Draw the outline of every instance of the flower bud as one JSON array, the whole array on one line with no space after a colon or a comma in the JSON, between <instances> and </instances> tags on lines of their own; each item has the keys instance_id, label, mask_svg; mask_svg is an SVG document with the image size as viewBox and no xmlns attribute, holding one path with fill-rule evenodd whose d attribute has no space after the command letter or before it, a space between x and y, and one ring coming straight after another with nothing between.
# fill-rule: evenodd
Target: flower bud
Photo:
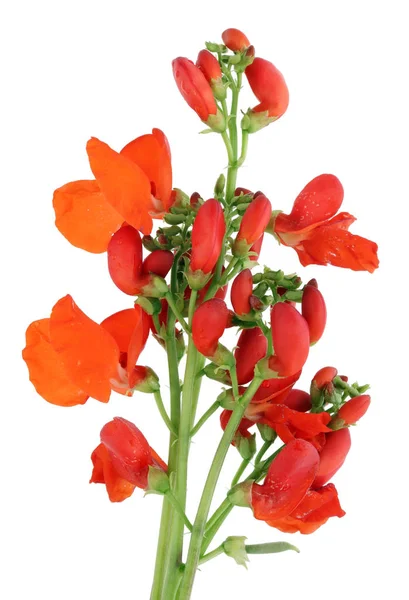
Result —
<instances>
[{"instance_id":1,"label":"flower bud","mask_svg":"<svg viewBox=\"0 0 409 600\"><path fill-rule=\"evenodd\" d=\"M133 369L128 375L129 381L129 386L132 391L137 391L145 393L153 393L159 390L160 386L159 383L159 379L156 373L149 367L145 367L137 365Z\"/></svg>"},{"instance_id":2,"label":"flower bud","mask_svg":"<svg viewBox=\"0 0 409 600\"><path fill-rule=\"evenodd\" d=\"M340 409L337 416L333 420L330 426L334 429L338 429L346 426L355 424L360 419L364 416L368 409L371 401L370 395L360 395L362 396L357 396L347 401Z\"/></svg>"},{"instance_id":3,"label":"flower bud","mask_svg":"<svg viewBox=\"0 0 409 600\"><path fill-rule=\"evenodd\" d=\"M195 312L192 321L192 335L194 343L198 351L205 356L212 359L217 352L219 340L225 330L229 313L228 309L224 301L219 299L214 298L203 303Z\"/></svg>"},{"instance_id":4,"label":"flower bud","mask_svg":"<svg viewBox=\"0 0 409 600\"><path fill-rule=\"evenodd\" d=\"M226 228L223 210L219 202L215 199L209 199L199 209L193 225L191 239L192 246L190 267L188 277L190 287L194 289L201 289L208 281L209 275L215 266L222 250L224 236ZM198 271L202 273L195 273Z\"/></svg>"},{"instance_id":5,"label":"flower bud","mask_svg":"<svg viewBox=\"0 0 409 600\"><path fill-rule=\"evenodd\" d=\"M252 294L253 288L252 274L250 269L245 269L237 276L233 282L231 290L231 302L234 310L237 315L246 315L251 311L250 298Z\"/></svg>"},{"instance_id":6,"label":"flower bud","mask_svg":"<svg viewBox=\"0 0 409 600\"><path fill-rule=\"evenodd\" d=\"M269 360L269 368L281 377L293 375L302 369L307 359L309 352L310 339L308 326L306 321L294 307L286 303L281 302L274 305L271 311L271 324L274 352L275 354Z\"/></svg>"},{"instance_id":7,"label":"flower bud","mask_svg":"<svg viewBox=\"0 0 409 600\"><path fill-rule=\"evenodd\" d=\"M289 103L289 92L283 76L279 70L270 62L261 58L255 58L253 62L246 68L245 72L251 88L260 103L248 112L246 116L249 119L243 123L242 127L251 133L256 131L282 116L285 112Z\"/></svg>"},{"instance_id":8,"label":"flower bud","mask_svg":"<svg viewBox=\"0 0 409 600\"><path fill-rule=\"evenodd\" d=\"M312 380L310 390L313 407L317 410L321 409L331 398L334 391L333 379L335 378L338 372L336 368L332 367L324 367L317 372Z\"/></svg>"},{"instance_id":9,"label":"flower bud","mask_svg":"<svg viewBox=\"0 0 409 600\"><path fill-rule=\"evenodd\" d=\"M118 230L112 237L109 243L107 252L109 273L116 286L123 292L129 295L137 295L141 287L142 253L142 244L139 232L134 228L126 224ZM149 277L145 277L143 281L147 284Z\"/></svg>"},{"instance_id":10,"label":"flower bud","mask_svg":"<svg viewBox=\"0 0 409 600\"><path fill-rule=\"evenodd\" d=\"M315 285L307 284L303 290L302 301L302 315L307 322L310 334L310 344L315 344L322 336L326 326L327 313L325 301L321 293Z\"/></svg>"},{"instance_id":11,"label":"flower bud","mask_svg":"<svg viewBox=\"0 0 409 600\"><path fill-rule=\"evenodd\" d=\"M313 486L315 489L325 485L342 466L349 451L351 446L351 436L348 428L344 428L330 433L325 434L326 441L324 446L320 453L320 464Z\"/></svg>"},{"instance_id":12,"label":"flower bud","mask_svg":"<svg viewBox=\"0 0 409 600\"><path fill-rule=\"evenodd\" d=\"M235 52L243 51L250 46L250 42L243 32L235 28L227 28L222 34L222 40L226 47Z\"/></svg>"},{"instance_id":13,"label":"flower bud","mask_svg":"<svg viewBox=\"0 0 409 600\"><path fill-rule=\"evenodd\" d=\"M226 126L224 117L217 107L215 99L211 88L203 73L193 62L186 58L180 57L172 61L174 77L179 90L187 103L209 127L219 132L223 132Z\"/></svg>"},{"instance_id":14,"label":"flower bud","mask_svg":"<svg viewBox=\"0 0 409 600\"><path fill-rule=\"evenodd\" d=\"M263 234L270 220L272 210L270 201L262 194L251 202L244 215L241 223L240 228L233 246L233 254L236 256L243 256L247 254L250 248Z\"/></svg>"},{"instance_id":15,"label":"flower bud","mask_svg":"<svg viewBox=\"0 0 409 600\"><path fill-rule=\"evenodd\" d=\"M201 70L210 85L214 95L217 100L224 100L226 97L226 89L222 81L222 73L220 65L218 61L214 56L214 55L207 50L201 50L199 53L196 63L197 67Z\"/></svg>"},{"instance_id":16,"label":"flower bud","mask_svg":"<svg viewBox=\"0 0 409 600\"><path fill-rule=\"evenodd\" d=\"M160 277L165 278L172 266L174 257L172 252L168 250L163 250L159 249L150 253L147 257L143 262L142 267L142 271L144 274L153 273L160 276Z\"/></svg>"},{"instance_id":17,"label":"flower bud","mask_svg":"<svg viewBox=\"0 0 409 600\"><path fill-rule=\"evenodd\" d=\"M244 329L240 334L234 354L236 360L237 376L239 385L242 385L250 381L254 376L254 370L256 365L260 359L264 358L267 352L268 343L266 338L259 326L251 329Z\"/></svg>"}]
</instances>

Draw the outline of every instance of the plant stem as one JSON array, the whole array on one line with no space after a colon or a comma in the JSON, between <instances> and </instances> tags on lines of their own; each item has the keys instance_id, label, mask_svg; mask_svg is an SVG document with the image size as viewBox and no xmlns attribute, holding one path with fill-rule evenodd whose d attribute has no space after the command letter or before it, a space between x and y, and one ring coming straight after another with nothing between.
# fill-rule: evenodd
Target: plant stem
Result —
<instances>
[{"instance_id":1,"label":"plant stem","mask_svg":"<svg viewBox=\"0 0 409 600\"><path fill-rule=\"evenodd\" d=\"M219 401L216 400L202 416L197 422L191 431L191 437L193 437L201 428L212 415L217 411L220 406Z\"/></svg>"},{"instance_id":2,"label":"plant stem","mask_svg":"<svg viewBox=\"0 0 409 600\"><path fill-rule=\"evenodd\" d=\"M235 486L246 469L249 463L250 463L250 459L243 459L230 485L231 488Z\"/></svg>"},{"instance_id":3,"label":"plant stem","mask_svg":"<svg viewBox=\"0 0 409 600\"><path fill-rule=\"evenodd\" d=\"M255 461L254 460L255 465L258 465L260 462L265 453L270 447L272 444L272 442L270 441L265 441L261 448L256 456Z\"/></svg>"},{"instance_id":4,"label":"plant stem","mask_svg":"<svg viewBox=\"0 0 409 600\"><path fill-rule=\"evenodd\" d=\"M175 512L168 498L164 496L163 503L161 521L158 542L154 578L151 593L151 600L161 600L167 585L167 581L171 571L176 568L177 559L174 552L168 552L168 548L172 549L171 538L171 528L174 520L180 520L180 518ZM171 420L174 428L178 431L180 416L180 386L176 345L175 332L175 316L171 313L168 318L166 344L168 360L169 381L170 385ZM177 456L178 452L177 441L177 436L172 432L169 440L168 463L168 472L170 479L176 468Z\"/></svg>"},{"instance_id":5,"label":"plant stem","mask_svg":"<svg viewBox=\"0 0 409 600\"><path fill-rule=\"evenodd\" d=\"M176 436L177 436L177 430L176 428L173 424L168 415L164 406L160 390L159 390L154 393L154 395L155 401L158 408L160 414L163 420L170 432Z\"/></svg>"},{"instance_id":6,"label":"plant stem","mask_svg":"<svg viewBox=\"0 0 409 600\"><path fill-rule=\"evenodd\" d=\"M177 307L172 294L171 293L167 293L165 297L172 311L186 333L189 333L190 331L189 327L185 320L183 316Z\"/></svg>"},{"instance_id":7,"label":"plant stem","mask_svg":"<svg viewBox=\"0 0 409 600\"><path fill-rule=\"evenodd\" d=\"M179 600L188 600L190 597L196 572L200 558L203 536L210 507L215 489L224 461L237 428L244 414L246 408L262 382L261 378L255 377L243 395L239 400L231 416L215 454L204 488L194 524L183 578L178 593Z\"/></svg>"},{"instance_id":8,"label":"plant stem","mask_svg":"<svg viewBox=\"0 0 409 600\"><path fill-rule=\"evenodd\" d=\"M169 490L165 495L168 499L169 501L175 509L178 514L182 519L189 531L192 531L193 527L193 526L189 520L179 501L175 496L171 490Z\"/></svg>"},{"instance_id":9,"label":"plant stem","mask_svg":"<svg viewBox=\"0 0 409 600\"><path fill-rule=\"evenodd\" d=\"M199 561L199 565L203 564L224 553L224 545L222 542L222 544L212 551L202 556Z\"/></svg>"}]
</instances>

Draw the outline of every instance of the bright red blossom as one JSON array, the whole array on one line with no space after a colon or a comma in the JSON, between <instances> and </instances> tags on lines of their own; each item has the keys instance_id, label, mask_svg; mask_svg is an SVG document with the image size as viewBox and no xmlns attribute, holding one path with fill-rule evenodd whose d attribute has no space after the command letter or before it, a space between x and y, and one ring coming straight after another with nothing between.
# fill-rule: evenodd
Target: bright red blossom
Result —
<instances>
[{"instance_id":1,"label":"bright red blossom","mask_svg":"<svg viewBox=\"0 0 409 600\"><path fill-rule=\"evenodd\" d=\"M218 347L218 343L226 328L229 316L229 312L224 301L220 299L214 298L205 302L198 307L194 314L192 322L192 335L195 346L203 355L212 358L215 354Z\"/></svg>"},{"instance_id":2,"label":"bright red blossom","mask_svg":"<svg viewBox=\"0 0 409 600\"><path fill-rule=\"evenodd\" d=\"M246 68L245 72L251 88L254 94L260 103L252 109L252 113L262 113L266 112L268 119L276 120L284 114L287 109L289 102L289 92L283 76L279 70L270 62L257 56L252 63Z\"/></svg>"},{"instance_id":3,"label":"bright red blossom","mask_svg":"<svg viewBox=\"0 0 409 600\"><path fill-rule=\"evenodd\" d=\"M326 434L325 444L320 453L320 466L313 487L318 488L326 484L341 467L343 464L351 446L351 438L349 430L346 428Z\"/></svg>"},{"instance_id":4,"label":"bright red blossom","mask_svg":"<svg viewBox=\"0 0 409 600\"><path fill-rule=\"evenodd\" d=\"M236 361L237 375L239 386L249 382L254 377L254 369L258 361L265 357L267 350L267 340L261 329L258 327L248 329L243 329L237 342L237 347L234 353Z\"/></svg>"},{"instance_id":5,"label":"bright red blossom","mask_svg":"<svg viewBox=\"0 0 409 600\"><path fill-rule=\"evenodd\" d=\"M192 248L191 255L190 270L194 272L199 270L206 274L210 273L215 266L221 252L226 226L222 207L216 199L209 199L200 208L196 216L192 230Z\"/></svg>"},{"instance_id":6,"label":"bright red blossom","mask_svg":"<svg viewBox=\"0 0 409 600\"><path fill-rule=\"evenodd\" d=\"M238 29L234 28L227 28L222 34L222 40L226 47L233 51L237 52L242 51L249 47L250 43L248 39L243 32Z\"/></svg>"},{"instance_id":7,"label":"bright red blossom","mask_svg":"<svg viewBox=\"0 0 409 600\"><path fill-rule=\"evenodd\" d=\"M286 303L281 302L274 305L271 311L271 325L274 351L274 355L269 360L269 368L277 373L280 377L293 375L302 369L307 359L309 352L310 339L308 325L306 321L294 307Z\"/></svg>"},{"instance_id":8,"label":"bright red blossom","mask_svg":"<svg viewBox=\"0 0 409 600\"><path fill-rule=\"evenodd\" d=\"M348 231L351 224L355 221L355 217L347 213L336 214L342 204L344 192L341 183L334 175L320 175L308 183L296 198L290 214L281 213L275 218L274 231L282 243L295 249L302 265L317 264L324 265L329 264L358 271L365 270L372 272L378 267L377 246L374 242L353 234Z\"/></svg>"},{"instance_id":9,"label":"bright red blossom","mask_svg":"<svg viewBox=\"0 0 409 600\"><path fill-rule=\"evenodd\" d=\"M231 301L234 310L237 315L245 315L251 311L250 299L253 289L253 281L250 269L245 269L234 279L231 290Z\"/></svg>"},{"instance_id":10,"label":"bright red blossom","mask_svg":"<svg viewBox=\"0 0 409 600\"><path fill-rule=\"evenodd\" d=\"M302 315L307 322L310 335L310 344L316 343L322 336L324 332L327 318L327 313L325 301L321 293L315 285L307 284L303 290L302 303Z\"/></svg>"}]
</instances>

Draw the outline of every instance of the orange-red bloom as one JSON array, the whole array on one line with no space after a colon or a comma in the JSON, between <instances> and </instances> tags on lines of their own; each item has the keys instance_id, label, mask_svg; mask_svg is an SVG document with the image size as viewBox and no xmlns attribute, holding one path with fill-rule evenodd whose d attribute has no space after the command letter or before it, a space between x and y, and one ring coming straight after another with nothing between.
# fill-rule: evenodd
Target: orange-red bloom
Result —
<instances>
[{"instance_id":1,"label":"orange-red bloom","mask_svg":"<svg viewBox=\"0 0 409 600\"><path fill-rule=\"evenodd\" d=\"M345 428L325 434L325 444L320 453L320 466L313 487L318 488L326 484L341 467L342 466L351 447L351 436L348 428Z\"/></svg>"},{"instance_id":2,"label":"orange-red bloom","mask_svg":"<svg viewBox=\"0 0 409 600\"><path fill-rule=\"evenodd\" d=\"M229 315L229 311L224 301L217 298L213 298L200 305L195 312L192 321L192 335L194 343L199 352L205 356L213 359L219 347L219 340L227 327Z\"/></svg>"},{"instance_id":3,"label":"orange-red bloom","mask_svg":"<svg viewBox=\"0 0 409 600\"><path fill-rule=\"evenodd\" d=\"M268 520L267 523L285 533L292 533L299 532L303 534L311 534L328 521L328 519L335 516L340 518L344 516L345 512L340 505L336 488L332 483L316 490L309 489L304 498L292 512L288 515L279 519Z\"/></svg>"},{"instance_id":4,"label":"orange-red bloom","mask_svg":"<svg viewBox=\"0 0 409 600\"><path fill-rule=\"evenodd\" d=\"M192 244L190 270L193 274L197 271L200 271L206 275L210 273L214 268L221 253L226 226L223 210L219 202L215 199L209 199L200 207L197 214L193 225L191 238ZM207 278L203 278L203 282L207 282Z\"/></svg>"},{"instance_id":5,"label":"orange-red bloom","mask_svg":"<svg viewBox=\"0 0 409 600\"><path fill-rule=\"evenodd\" d=\"M145 437L135 425L125 419L116 417L101 429L101 443L92 453L93 470L90 483L105 483L109 498L113 502L120 502L129 497L136 487L146 489L148 482L149 467L153 466L166 471L168 467L149 445Z\"/></svg>"},{"instance_id":6,"label":"orange-red bloom","mask_svg":"<svg viewBox=\"0 0 409 600\"><path fill-rule=\"evenodd\" d=\"M322 336L324 332L327 318L327 313L325 301L317 286L310 283L305 286L303 291L302 302L302 315L307 322L310 334L310 344L316 343Z\"/></svg>"},{"instance_id":7,"label":"orange-red bloom","mask_svg":"<svg viewBox=\"0 0 409 600\"><path fill-rule=\"evenodd\" d=\"M354 424L365 415L369 407L372 398L368 395L361 395L353 398L348 401L342 406L338 412L337 419L338 422L342 421L344 425L350 425Z\"/></svg>"},{"instance_id":8,"label":"orange-red bloom","mask_svg":"<svg viewBox=\"0 0 409 600\"><path fill-rule=\"evenodd\" d=\"M317 177L308 183L297 197L290 214L281 213L276 217L274 225L274 232L283 244L295 249L303 266L314 264L324 265L328 264L351 269L357 271L366 270L372 273L379 265L377 254L377 246L374 242L353 234L348 231L351 224L355 221L355 217L345 212L337 214L343 200L343 189L339 180L333 175L324 174Z\"/></svg>"},{"instance_id":9,"label":"orange-red bloom","mask_svg":"<svg viewBox=\"0 0 409 600\"><path fill-rule=\"evenodd\" d=\"M265 357L267 350L267 340L261 329L258 327L248 329L243 329L237 342L237 347L234 353L236 361L238 384L242 385L249 382L253 378L255 367L258 361Z\"/></svg>"},{"instance_id":10,"label":"orange-red bloom","mask_svg":"<svg viewBox=\"0 0 409 600\"><path fill-rule=\"evenodd\" d=\"M253 283L252 274L250 269L245 269L239 273L233 282L231 290L231 302L234 310L237 315L243 315L248 314L251 310L250 299L253 289Z\"/></svg>"},{"instance_id":11,"label":"orange-red bloom","mask_svg":"<svg viewBox=\"0 0 409 600\"><path fill-rule=\"evenodd\" d=\"M274 355L269 360L269 368L281 377L293 375L302 369L307 359L309 352L310 338L308 324L301 314L292 305L282 302L274 305L271 311L271 325L274 351Z\"/></svg>"},{"instance_id":12,"label":"orange-red bloom","mask_svg":"<svg viewBox=\"0 0 409 600\"><path fill-rule=\"evenodd\" d=\"M57 228L73 245L94 253L100 253L106 250L112 235L125 222L148 235L152 228L152 218L160 217L171 205L172 177L171 159L168 141L161 130L153 129L152 133L137 138L128 144L118 153L96 138L91 138L87 145L88 157L95 179L70 182L55 191L53 199Z\"/></svg>"},{"instance_id":13,"label":"orange-red bloom","mask_svg":"<svg viewBox=\"0 0 409 600\"><path fill-rule=\"evenodd\" d=\"M279 118L284 114L287 109L289 102L289 92L286 83L282 74L272 63L264 59L258 57L246 68L245 72L251 88L254 94L260 103L249 111L248 116L251 124L248 131L256 131L262 127Z\"/></svg>"},{"instance_id":14,"label":"orange-red bloom","mask_svg":"<svg viewBox=\"0 0 409 600\"><path fill-rule=\"evenodd\" d=\"M149 322L146 315L139 306L116 313L99 325L82 312L68 294L56 303L49 318L34 322L28 327L26 335L26 346L22 353L29 370L30 378L38 393L48 402L62 406L71 406L85 403L89 396L103 402L108 402L112 390L125 394L132 394L132 387L147 373L140 373L140 366L134 375L135 364L145 344L149 331Z\"/></svg>"},{"instance_id":15,"label":"orange-red bloom","mask_svg":"<svg viewBox=\"0 0 409 600\"><path fill-rule=\"evenodd\" d=\"M259 194L252 200L243 216L242 220L233 248L233 254L237 256L242 256L248 253L250 247L262 237L267 226L270 220L272 210L270 201L263 194Z\"/></svg>"}]
</instances>

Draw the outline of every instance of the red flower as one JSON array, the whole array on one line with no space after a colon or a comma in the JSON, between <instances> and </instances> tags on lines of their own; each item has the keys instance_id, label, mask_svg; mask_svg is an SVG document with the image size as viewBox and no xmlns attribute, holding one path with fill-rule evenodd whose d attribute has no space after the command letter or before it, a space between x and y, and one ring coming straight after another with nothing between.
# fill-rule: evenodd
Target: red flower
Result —
<instances>
[{"instance_id":1,"label":"red flower","mask_svg":"<svg viewBox=\"0 0 409 600\"><path fill-rule=\"evenodd\" d=\"M348 213L342 213L336 214L342 204L343 196L343 188L338 179L332 175L320 175L308 183L296 199L290 214L281 213L276 217L274 225L274 232L284 245L293 247L296 251L302 265L317 264L324 265L329 264L358 271L365 270L372 272L378 267L377 246L374 242L350 233L348 229L356 218Z\"/></svg>"},{"instance_id":2,"label":"red flower","mask_svg":"<svg viewBox=\"0 0 409 600\"><path fill-rule=\"evenodd\" d=\"M291 442L285 446L271 464L265 479L262 485L254 483L251 490L251 504L255 518L261 520L269 522L284 518L291 514L304 498L314 480L319 464L319 456L317 451L309 442L299 439Z\"/></svg>"},{"instance_id":3,"label":"red flower","mask_svg":"<svg viewBox=\"0 0 409 600\"><path fill-rule=\"evenodd\" d=\"M270 62L264 59L258 57L246 68L245 72L251 88L254 94L260 103L249 111L247 114L251 123L249 130L250 132L255 131L275 120L281 117L287 109L289 102L289 92L283 76L279 70Z\"/></svg>"},{"instance_id":4,"label":"red flower","mask_svg":"<svg viewBox=\"0 0 409 600\"><path fill-rule=\"evenodd\" d=\"M250 299L253 289L253 283L252 274L250 269L245 269L234 279L231 290L231 302L234 310L237 315L243 315L248 314L251 310Z\"/></svg>"},{"instance_id":5,"label":"red flower","mask_svg":"<svg viewBox=\"0 0 409 600\"><path fill-rule=\"evenodd\" d=\"M214 269L221 252L226 228L223 210L219 202L215 199L209 199L200 208L197 214L193 225L191 238L192 246L190 268L191 272L200 271L205 274L209 274Z\"/></svg>"},{"instance_id":6,"label":"red flower","mask_svg":"<svg viewBox=\"0 0 409 600\"><path fill-rule=\"evenodd\" d=\"M168 274L172 266L174 257L172 252L168 250L159 249L151 252L145 259L142 264L142 274L148 274L150 273L155 274L163 278Z\"/></svg>"},{"instance_id":7,"label":"red flower","mask_svg":"<svg viewBox=\"0 0 409 600\"><path fill-rule=\"evenodd\" d=\"M275 378L264 380L251 401L252 403L265 402L272 400L276 403L282 403L287 404L287 398L292 387L299 378L301 374L301 371L299 371L293 375L286 377Z\"/></svg>"},{"instance_id":8,"label":"red flower","mask_svg":"<svg viewBox=\"0 0 409 600\"><path fill-rule=\"evenodd\" d=\"M343 517L345 512L340 505L336 488L333 484L329 484L317 490L309 489L304 498L292 512L292 513L279 519L269 520L267 522L270 526L274 527L285 533L292 533L299 532L303 534L309 534L314 532L322 525L326 523L329 518L334 517Z\"/></svg>"},{"instance_id":9,"label":"red flower","mask_svg":"<svg viewBox=\"0 0 409 600\"><path fill-rule=\"evenodd\" d=\"M351 446L351 439L349 429L346 428L326 434L325 444L320 453L320 466L313 487L318 488L326 484L341 467L343 464Z\"/></svg>"},{"instance_id":10,"label":"red flower","mask_svg":"<svg viewBox=\"0 0 409 600\"><path fill-rule=\"evenodd\" d=\"M327 313L325 301L321 293L316 286L310 283L305 286L303 291L302 302L302 315L307 322L310 334L310 344L315 344L322 336L324 332L327 318Z\"/></svg>"},{"instance_id":11,"label":"red flower","mask_svg":"<svg viewBox=\"0 0 409 600\"><path fill-rule=\"evenodd\" d=\"M221 112L219 111L210 85L202 71L193 62L186 58L180 57L173 60L172 64L174 77L178 88L183 97L187 103L197 114L199 118L216 131L223 132L225 129L225 120Z\"/></svg>"},{"instance_id":12,"label":"red flower","mask_svg":"<svg viewBox=\"0 0 409 600\"><path fill-rule=\"evenodd\" d=\"M308 357L310 341L308 325L306 321L294 307L286 303L281 302L274 305L271 311L271 324L274 352L275 354L269 360L269 368L281 377L293 375L302 369Z\"/></svg>"},{"instance_id":13,"label":"red flower","mask_svg":"<svg viewBox=\"0 0 409 600\"><path fill-rule=\"evenodd\" d=\"M270 201L261 193L252 200L243 216L238 234L234 243L233 252L234 256L242 256L248 253L250 247L262 237L271 217L272 210Z\"/></svg>"},{"instance_id":14,"label":"red flower","mask_svg":"<svg viewBox=\"0 0 409 600\"><path fill-rule=\"evenodd\" d=\"M225 30L222 34L222 39L225 46L231 50L235 52L243 51L250 46L250 42L243 32L234 28L230 28Z\"/></svg>"},{"instance_id":15,"label":"red flower","mask_svg":"<svg viewBox=\"0 0 409 600\"><path fill-rule=\"evenodd\" d=\"M97 483L105 483L109 497L112 502L118 502L122 501L131 495L136 487L144 489L148 486L149 467L153 466L166 471L168 467L150 447L145 437L135 425L125 419L116 417L101 429L101 444L93 451L91 458L94 466L90 482Z\"/></svg>"},{"instance_id":16,"label":"red flower","mask_svg":"<svg viewBox=\"0 0 409 600\"><path fill-rule=\"evenodd\" d=\"M259 326L251 329L243 329L239 337L234 355L236 360L237 375L239 386L249 382L254 377L254 369L258 361L265 357L267 350L267 340Z\"/></svg>"},{"instance_id":17,"label":"red flower","mask_svg":"<svg viewBox=\"0 0 409 600\"><path fill-rule=\"evenodd\" d=\"M213 359L219 347L219 340L226 328L229 316L229 312L224 301L216 298L214 298L205 302L195 311L192 322L192 335L194 343L199 352L209 358Z\"/></svg>"},{"instance_id":18,"label":"red flower","mask_svg":"<svg viewBox=\"0 0 409 600\"><path fill-rule=\"evenodd\" d=\"M146 342L149 330L149 324L146 315L139 306L116 313L99 325L93 321L80 310L71 297L67 295L56 303L49 318L33 322L27 329L26 338L26 346L23 352L23 357L27 364L31 380L37 391L48 402L62 406L71 406L85 403L90 396L102 402L108 402L112 390L131 395L132 391L128 378L132 377L136 362ZM137 372L139 378L144 374Z\"/></svg>"},{"instance_id":19,"label":"red flower","mask_svg":"<svg viewBox=\"0 0 409 600\"><path fill-rule=\"evenodd\" d=\"M113 233L118 230L124 221L147 234L152 230L152 218L161 216L171 205L172 176L171 159L168 141L162 131L154 129L151 134L144 135L131 142L119 153L94 137L86 144L91 168L96 180L85 180L70 182L55 191L53 199L57 228L73 245L94 253L100 253L105 251Z\"/></svg>"}]
</instances>

